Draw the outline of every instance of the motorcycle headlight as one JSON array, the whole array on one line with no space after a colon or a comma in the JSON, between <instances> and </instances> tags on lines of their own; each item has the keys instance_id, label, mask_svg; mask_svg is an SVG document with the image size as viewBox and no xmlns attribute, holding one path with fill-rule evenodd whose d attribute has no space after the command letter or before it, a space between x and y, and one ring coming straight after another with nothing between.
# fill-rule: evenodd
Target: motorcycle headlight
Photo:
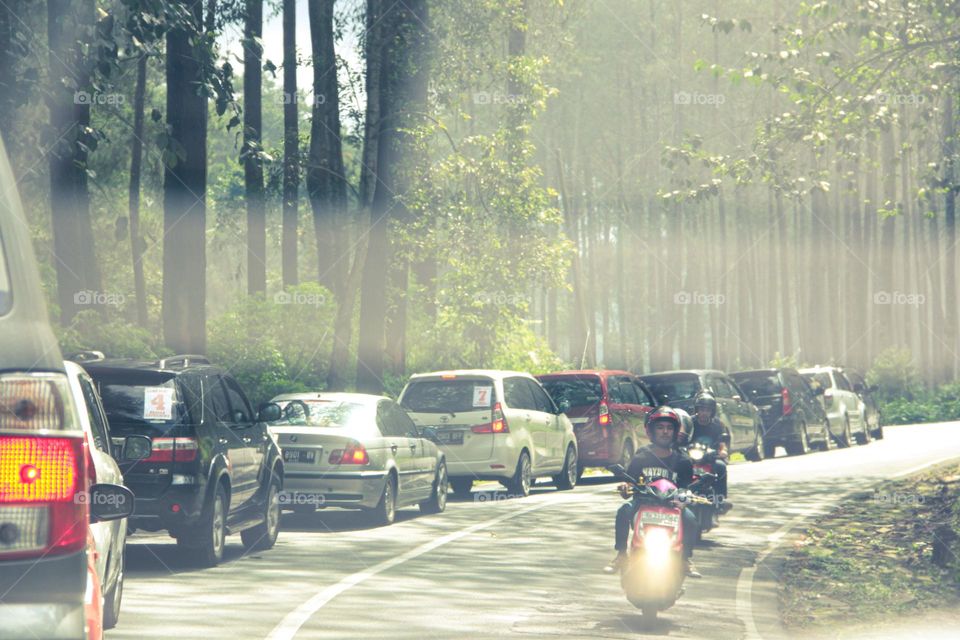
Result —
<instances>
[{"instance_id":1,"label":"motorcycle headlight","mask_svg":"<svg viewBox=\"0 0 960 640\"><path fill-rule=\"evenodd\" d=\"M663 558L670 552L673 541L673 537L667 529L660 527L653 527L645 530L644 535L644 547L650 557L659 558Z\"/></svg>"},{"instance_id":2,"label":"motorcycle headlight","mask_svg":"<svg viewBox=\"0 0 960 640\"><path fill-rule=\"evenodd\" d=\"M704 456L704 450L697 448L695 449L691 449L688 453L689 457L694 461L698 461L702 460Z\"/></svg>"}]
</instances>

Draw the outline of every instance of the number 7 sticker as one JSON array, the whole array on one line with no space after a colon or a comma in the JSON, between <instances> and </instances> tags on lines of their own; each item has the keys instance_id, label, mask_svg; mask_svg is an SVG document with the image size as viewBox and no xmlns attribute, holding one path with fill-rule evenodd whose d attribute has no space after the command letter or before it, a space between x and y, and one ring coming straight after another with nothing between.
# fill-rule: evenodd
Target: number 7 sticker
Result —
<instances>
[{"instance_id":1,"label":"number 7 sticker","mask_svg":"<svg viewBox=\"0 0 960 640\"><path fill-rule=\"evenodd\" d=\"M492 390L492 386L475 386L473 390L473 407L481 407L485 408L490 406L490 398Z\"/></svg>"}]
</instances>

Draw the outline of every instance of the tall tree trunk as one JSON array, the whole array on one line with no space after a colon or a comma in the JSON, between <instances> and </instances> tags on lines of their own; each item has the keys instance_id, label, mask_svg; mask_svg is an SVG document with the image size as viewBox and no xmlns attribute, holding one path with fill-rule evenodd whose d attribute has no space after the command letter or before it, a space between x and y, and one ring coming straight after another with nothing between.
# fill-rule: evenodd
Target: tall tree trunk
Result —
<instances>
[{"instance_id":1,"label":"tall tree trunk","mask_svg":"<svg viewBox=\"0 0 960 640\"><path fill-rule=\"evenodd\" d=\"M247 270L249 295L263 294L266 290L266 226L262 153L262 44L263 0L245 0L244 61L244 108L243 112L244 130L244 144L241 156L244 166L247 215Z\"/></svg>"},{"instance_id":2,"label":"tall tree trunk","mask_svg":"<svg viewBox=\"0 0 960 640\"><path fill-rule=\"evenodd\" d=\"M50 76L53 80L49 102L50 120L53 139L58 141L50 151L49 164L53 229L53 244L61 320L64 325L68 324L76 313L95 301L92 293L100 292L100 278L91 223L87 174L87 149L91 143L87 132L90 122L90 105L93 96L89 73L85 68L82 39L89 38L83 33L92 29L94 22L94 4L87 0L49 0L47 18ZM73 25L77 30L65 30L67 25Z\"/></svg>"},{"instance_id":3,"label":"tall tree trunk","mask_svg":"<svg viewBox=\"0 0 960 640\"><path fill-rule=\"evenodd\" d=\"M296 0L283 0L282 10L283 30L283 38L284 134L283 196L282 215L282 240L281 244L282 264L282 280L284 287L299 284L298 261L298 206L300 173L299 152L299 140L296 41Z\"/></svg>"},{"instance_id":4,"label":"tall tree trunk","mask_svg":"<svg viewBox=\"0 0 960 640\"><path fill-rule=\"evenodd\" d=\"M955 351L958 337L958 301L956 272L957 268L956 199L958 189L955 170L956 139L955 112L957 106L954 100L954 93L957 89L957 85L951 84L946 92L946 97L943 110L943 153L945 170L944 181L946 192L944 205L945 263L945 325L944 342L949 349L948 361L945 365L941 381L955 379L957 375L957 356Z\"/></svg>"},{"instance_id":5,"label":"tall tree trunk","mask_svg":"<svg viewBox=\"0 0 960 640\"><path fill-rule=\"evenodd\" d=\"M134 279L137 316L139 325L146 328L148 320L143 260L144 241L140 234L140 191L144 126L145 91L146 85L148 56L142 53L137 63L137 76L133 108L134 112L134 125L131 143L132 149L128 200L129 208L129 228Z\"/></svg>"},{"instance_id":6,"label":"tall tree trunk","mask_svg":"<svg viewBox=\"0 0 960 640\"><path fill-rule=\"evenodd\" d=\"M339 107L339 85L337 75L338 65L335 50L334 15L334 0L309 0L309 9L314 75L313 85L314 96L309 157L306 173L307 185L313 216L318 255L318 281L336 294L338 301L342 299L343 278L338 277L347 263L341 260L335 239L336 221L342 217L346 204L346 183L343 159ZM368 39L374 34L367 34Z\"/></svg>"},{"instance_id":7,"label":"tall tree trunk","mask_svg":"<svg viewBox=\"0 0 960 640\"><path fill-rule=\"evenodd\" d=\"M201 51L191 46L202 26L202 2L182 2L194 20L194 27L189 31L181 27L168 32L166 73L167 93L167 122L170 138L180 151L174 159L170 158L165 167L164 188L163 321L165 343L177 352L204 353L206 349L206 291L205 218L207 110L207 98L197 92L196 82L202 77Z\"/></svg>"},{"instance_id":8,"label":"tall tree trunk","mask_svg":"<svg viewBox=\"0 0 960 640\"><path fill-rule=\"evenodd\" d=\"M12 133L16 103L16 59L13 53L13 41L16 30L15 23L17 16L18 3L14 0L0 4L0 135L7 137Z\"/></svg>"},{"instance_id":9,"label":"tall tree trunk","mask_svg":"<svg viewBox=\"0 0 960 640\"><path fill-rule=\"evenodd\" d=\"M881 281L879 288L891 296L887 309L877 308L880 315L879 332L880 344L884 346L892 346L897 344L897 336L895 330L899 307L898 300L892 298L897 291L894 276L894 263L902 264L896 261L895 248L895 237L897 215L893 212L899 213L896 195L896 152L892 126L888 126L881 134L881 163L883 198L883 218L877 222L880 226L880 246L878 263ZM876 298L874 303L883 301Z\"/></svg>"}]
</instances>

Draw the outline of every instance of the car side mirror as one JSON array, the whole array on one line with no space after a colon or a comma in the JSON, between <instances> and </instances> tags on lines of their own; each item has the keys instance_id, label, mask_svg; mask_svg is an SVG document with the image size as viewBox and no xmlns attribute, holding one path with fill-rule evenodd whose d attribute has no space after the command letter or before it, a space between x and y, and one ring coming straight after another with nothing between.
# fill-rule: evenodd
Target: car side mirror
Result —
<instances>
[{"instance_id":1,"label":"car side mirror","mask_svg":"<svg viewBox=\"0 0 960 640\"><path fill-rule=\"evenodd\" d=\"M146 436L135 435L126 437L122 447L122 460L127 461L136 461L148 458L152 452L152 442L150 438Z\"/></svg>"},{"instance_id":2,"label":"car side mirror","mask_svg":"<svg viewBox=\"0 0 960 640\"><path fill-rule=\"evenodd\" d=\"M135 500L133 492L124 486L104 483L93 485L87 493L91 523L110 521L128 517L134 512Z\"/></svg>"},{"instance_id":3,"label":"car side mirror","mask_svg":"<svg viewBox=\"0 0 960 640\"><path fill-rule=\"evenodd\" d=\"M742 401L742 397L740 395L736 394L732 396L732 399L739 402Z\"/></svg>"},{"instance_id":4,"label":"car side mirror","mask_svg":"<svg viewBox=\"0 0 960 640\"><path fill-rule=\"evenodd\" d=\"M258 422L275 422L280 420L282 415L282 410L278 404L268 402L259 407L257 418Z\"/></svg>"}]
</instances>

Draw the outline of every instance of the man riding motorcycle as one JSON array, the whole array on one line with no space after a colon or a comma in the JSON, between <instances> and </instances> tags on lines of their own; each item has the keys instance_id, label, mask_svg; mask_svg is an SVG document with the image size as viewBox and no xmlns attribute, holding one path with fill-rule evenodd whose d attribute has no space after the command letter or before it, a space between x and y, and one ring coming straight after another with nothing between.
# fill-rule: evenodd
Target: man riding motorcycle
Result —
<instances>
[{"instance_id":1,"label":"man riding motorcycle","mask_svg":"<svg viewBox=\"0 0 960 640\"><path fill-rule=\"evenodd\" d=\"M669 407L660 407L649 415L645 423L645 428L651 444L638 450L631 460L626 473L635 479L664 477L674 483L678 488L685 489L692 482L693 468L690 459L674 449L682 426L682 420L678 412ZM619 509L616 516L615 541L616 557L603 569L607 573L616 573L626 560L628 541L632 523L640 506L639 500L630 497L628 484L624 483L617 487L622 496L628 500ZM696 516L687 506L682 511L683 523L683 538L682 542L687 575L696 578L702 577L692 564L691 557L698 527Z\"/></svg>"},{"instance_id":2,"label":"man riding motorcycle","mask_svg":"<svg viewBox=\"0 0 960 640\"><path fill-rule=\"evenodd\" d=\"M706 441L708 445L717 451L716 459L713 463L713 471L717 476L716 494L725 501L727 496L727 463L731 438L729 432L722 422L717 418L717 402L713 395L707 392L702 392L695 398L695 414L693 420L693 434L686 433L681 436L681 444L687 444L683 440L696 441Z\"/></svg>"}]
</instances>

